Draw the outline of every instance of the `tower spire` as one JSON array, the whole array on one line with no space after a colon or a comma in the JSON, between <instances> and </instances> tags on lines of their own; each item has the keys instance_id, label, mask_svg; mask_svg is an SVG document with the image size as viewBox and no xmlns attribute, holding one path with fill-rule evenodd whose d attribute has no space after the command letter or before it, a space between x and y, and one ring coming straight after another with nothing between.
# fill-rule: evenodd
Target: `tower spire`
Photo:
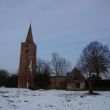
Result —
<instances>
[{"instance_id":1,"label":"tower spire","mask_svg":"<svg viewBox=\"0 0 110 110\"><path fill-rule=\"evenodd\" d=\"M31 23L30 25L27 36L26 41L28 43L33 43L33 39L32 32Z\"/></svg>"},{"instance_id":2,"label":"tower spire","mask_svg":"<svg viewBox=\"0 0 110 110\"><path fill-rule=\"evenodd\" d=\"M34 90L35 86L34 77L36 73L36 65L37 67L36 60L36 55L37 47L33 40L32 32L31 23L30 24L29 29L27 35L26 41L21 43L21 52L20 56L19 71L18 82L18 86L21 88L33 88Z\"/></svg>"}]
</instances>

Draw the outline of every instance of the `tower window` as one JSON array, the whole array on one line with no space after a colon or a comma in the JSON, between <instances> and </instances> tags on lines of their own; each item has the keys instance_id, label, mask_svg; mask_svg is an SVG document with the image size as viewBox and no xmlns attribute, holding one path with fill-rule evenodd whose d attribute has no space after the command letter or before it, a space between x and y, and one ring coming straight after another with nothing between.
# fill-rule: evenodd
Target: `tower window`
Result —
<instances>
[{"instance_id":1,"label":"tower window","mask_svg":"<svg viewBox=\"0 0 110 110\"><path fill-rule=\"evenodd\" d=\"M29 43L26 43L26 46L29 46Z\"/></svg>"}]
</instances>

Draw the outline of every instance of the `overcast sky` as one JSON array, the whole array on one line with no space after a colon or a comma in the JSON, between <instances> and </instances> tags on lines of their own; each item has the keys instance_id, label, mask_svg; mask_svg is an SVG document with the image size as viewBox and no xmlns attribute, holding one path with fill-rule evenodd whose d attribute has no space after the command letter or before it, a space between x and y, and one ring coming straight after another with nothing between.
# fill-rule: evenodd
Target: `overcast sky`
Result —
<instances>
[{"instance_id":1,"label":"overcast sky","mask_svg":"<svg viewBox=\"0 0 110 110\"><path fill-rule=\"evenodd\" d=\"M72 63L72 67L74 67L77 62L84 47L92 41L96 40L104 44L107 44L110 50L110 0L0 0L0 68L5 69L11 72L15 72L17 71L19 67L20 51L21 42L24 42L26 38L28 29L30 24L30 20L31 20L33 35L34 40L37 45L37 57L39 57L43 59L50 60L51 58L51 54L52 52L56 52L60 54L60 55L68 60Z\"/></svg>"}]
</instances>

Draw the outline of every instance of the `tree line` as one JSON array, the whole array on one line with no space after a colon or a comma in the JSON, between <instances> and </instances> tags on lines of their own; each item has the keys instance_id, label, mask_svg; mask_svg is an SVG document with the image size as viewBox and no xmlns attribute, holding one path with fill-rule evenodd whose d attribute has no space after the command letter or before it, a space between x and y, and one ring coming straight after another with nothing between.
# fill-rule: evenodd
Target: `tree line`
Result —
<instances>
[{"instance_id":1,"label":"tree line","mask_svg":"<svg viewBox=\"0 0 110 110\"><path fill-rule=\"evenodd\" d=\"M37 73L34 79L37 86L39 88L45 89L49 87L48 86L50 85L50 75L54 75L59 76L68 74L66 73L70 71L71 71L71 63L64 58L61 57L58 53L54 52L53 54L52 52L51 61L47 61L40 58L37 59Z\"/></svg>"},{"instance_id":2,"label":"tree line","mask_svg":"<svg viewBox=\"0 0 110 110\"><path fill-rule=\"evenodd\" d=\"M56 76L62 75L66 75L67 72L71 71L71 63L64 58L61 57L58 53L54 52L53 54L52 52L51 61L47 61L40 58L37 59L37 73L45 73L45 71L49 74L54 75L58 75Z\"/></svg>"}]
</instances>

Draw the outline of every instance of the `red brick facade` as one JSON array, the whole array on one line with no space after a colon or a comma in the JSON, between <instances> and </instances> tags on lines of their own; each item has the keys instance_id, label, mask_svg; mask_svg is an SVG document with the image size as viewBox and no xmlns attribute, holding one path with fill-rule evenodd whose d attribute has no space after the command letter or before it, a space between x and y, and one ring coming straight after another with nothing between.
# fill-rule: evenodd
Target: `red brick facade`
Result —
<instances>
[{"instance_id":1,"label":"red brick facade","mask_svg":"<svg viewBox=\"0 0 110 110\"><path fill-rule=\"evenodd\" d=\"M80 69L79 71L76 67L70 72L72 73L69 73L65 76L51 76L50 79L50 88L53 89L60 89L75 90L84 89L85 87L85 77L81 74Z\"/></svg>"},{"instance_id":2,"label":"red brick facade","mask_svg":"<svg viewBox=\"0 0 110 110\"><path fill-rule=\"evenodd\" d=\"M33 41L32 32L31 25L30 25L26 40L25 42L21 43L21 48L20 61L19 68L18 83L18 87L23 88L35 87L34 86L34 82L33 78L35 73L36 73L36 49L37 49L36 45Z\"/></svg>"},{"instance_id":3,"label":"red brick facade","mask_svg":"<svg viewBox=\"0 0 110 110\"><path fill-rule=\"evenodd\" d=\"M50 79L50 88L53 89L66 89L66 76L51 76Z\"/></svg>"}]
</instances>

